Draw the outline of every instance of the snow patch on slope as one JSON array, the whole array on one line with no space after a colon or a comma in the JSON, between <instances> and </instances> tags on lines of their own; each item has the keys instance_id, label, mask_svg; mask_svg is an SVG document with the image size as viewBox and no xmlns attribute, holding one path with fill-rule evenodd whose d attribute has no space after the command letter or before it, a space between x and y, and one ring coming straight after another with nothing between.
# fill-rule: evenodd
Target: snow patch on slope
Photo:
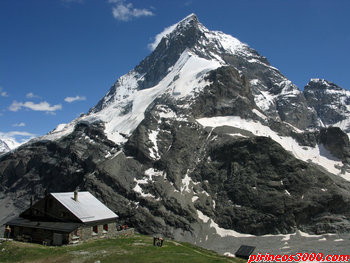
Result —
<instances>
[{"instance_id":1,"label":"snow patch on slope","mask_svg":"<svg viewBox=\"0 0 350 263\"><path fill-rule=\"evenodd\" d=\"M140 194L140 196L145 198L149 197L155 199L156 199L155 196L151 195L153 194L148 193L144 193L142 187L141 189L140 184L144 183L143 182L142 180L138 180L134 179L134 180L136 183L135 187L133 188L133 192L134 191Z\"/></svg>"},{"instance_id":2,"label":"snow patch on slope","mask_svg":"<svg viewBox=\"0 0 350 263\"><path fill-rule=\"evenodd\" d=\"M77 122L76 120L72 120L74 121L68 124L62 123L64 124L59 124L54 130L43 136L37 139L39 139L56 140L73 132L74 128L74 127Z\"/></svg>"},{"instance_id":3,"label":"snow patch on slope","mask_svg":"<svg viewBox=\"0 0 350 263\"><path fill-rule=\"evenodd\" d=\"M159 114L159 118L158 123L161 123L161 119L163 118L168 119L173 119L179 121L183 121L187 122L188 120L186 115L182 115L175 112L170 108L165 105L157 105L156 107L157 111Z\"/></svg>"},{"instance_id":4,"label":"snow patch on slope","mask_svg":"<svg viewBox=\"0 0 350 263\"><path fill-rule=\"evenodd\" d=\"M262 136L269 137L278 143L286 150L290 152L297 158L306 162L311 162L319 165L323 167L331 173L340 175L346 180L350 181L350 174L348 173L342 174L339 167L342 167L342 162L334 157L321 145L317 145L313 147L300 146L297 141L290 137L281 136L267 126L264 125L256 121L243 119L238 116L228 116L224 117L201 118L196 120L203 126L208 127L230 126L234 127L252 132L255 136Z\"/></svg>"},{"instance_id":5,"label":"snow patch on slope","mask_svg":"<svg viewBox=\"0 0 350 263\"><path fill-rule=\"evenodd\" d=\"M209 60L199 57L187 49L181 56L175 65L175 69L179 67L178 74L174 77L178 79L170 84L174 96L182 98L188 96L192 92L199 92L203 88L209 84L204 78L205 74L221 66L220 62L213 60Z\"/></svg>"},{"instance_id":6,"label":"snow patch on slope","mask_svg":"<svg viewBox=\"0 0 350 263\"><path fill-rule=\"evenodd\" d=\"M195 96L200 90L211 83L204 80L205 75L210 71L222 66L217 60L209 60L199 57L187 49L186 49L166 76L154 87L142 90L138 90L138 82L143 80L143 76L132 70L127 74L121 77L114 86L115 92L109 92L103 99L103 105L101 110L96 112L90 112L89 114L76 119L66 125L62 124L49 134L40 139L55 140L69 134L73 131L76 124L80 121L86 121L90 123L101 121L105 123L105 133L110 140L118 144L126 142L128 137L140 123L144 118L144 114L147 108L157 97L167 93L178 99L190 96ZM156 159L156 154L153 155Z\"/></svg>"},{"instance_id":7,"label":"snow patch on slope","mask_svg":"<svg viewBox=\"0 0 350 263\"><path fill-rule=\"evenodd\" d=\"M181 189L181 193L185 192L183 191L190 193L192 192L193 194L193 185L197 185L200 183L198 182L194 182L190 176L188 175L189 171L188 169L187 172L181 182L182 184Z\"/></svg>"},{"instance_id":8,"label":"snow patch on slope","mask_svg":"<svg viewBox=\"0 0 350 263\"><path fill-rule=\"evenodd\" d=\"M210 228L214 228L216 232L216 233L222 237L230 236L237 237L253 237L253 235L248 234L244 234L234 231L235 230L226 229L219 227L217 223L215 223L212 219L205 215L199 210L197 210L197 214L199 219L203 221L204 223L208 223L210 224Z\"/></svg>"},{"instance_id":9,"label":"snow patch on slope","mask_svg":"<svg viewBox=\"0 0 350 263\"><path fill-rule=\"evenodd\" d=\"M6 137L2 137L0 140L0 152L6 152L14 149L21 145L21 143L17 142L14 138Z\"/></svg>"},{"instance_id":10,"label":"snow patch on slope","mask_svg":"<svg viewBox=\"0 0 350 263\"><path fill-rule=\"evenodd\" d=\"M251 111L261 118L265 120L269 119L265 116L267 115L265 115L256 109L254 109Z\"/></svg>"},{"instance_id":11,"label":"snow patch on slope","mask_svg":"<svg viewBox=\"0 0 350 263\"><path fill-rule=\"evenodd\" d=\"M183 179L182 178L182 183L181 192L186 191L186 192L190 192L191 191L189 187L191 180L191 179L188 175L187 173Z\"/></svg>"},{"instance_id":12,"label":"snow patch on slope","mask_svg":"<svg viewBox=\"0 0 350 263\"><path fill-rule=\"evenodd\" d=\"M259 93L254 95L254 100L256 104L261 110L265 112L266 111L271 107L271 105L275 104L275 101L277 97L276 95L272 94L268 91L267 92L267 87L258 79L254 79L250 80L250 85L253 87L257 87L259 92Z\"/></svg>"},{"instance_id":13,"label":"snow patch on slope","mask_svg":"<svg viewBox=\"0 0 350 263\"><path fill-rule=\"evenodd\" d=\"M155 196L149 193L145 193L141 187L140 185L149 184L153 182L154 181L153 177L163 177L164 179L166 178L164 173L159 171L157 171L153 168L150 168L144 172L145 175L146 176L141 179L138 179L134 178L134 180L136 183L135 187L132 190L140 194L141 197L145 198L150 197L148 198L153 198L154 200L158 201L160 200L159 198L155 198Z\"/></svg>"},{"instance_id":14,"label":"snow patch on slope","mask_svg":"<svg viewBox=\"0 0 350 263\"><path fill-rule=\"evenodd\" d=\"M344 132L349 131L350 131L350 118L346 118L348 119L343 120L332 125L329 126L338 127L344 131ZM350 140L350 133L347 133L347 134Z\"/></svg>"},{"instance_id":15,"label":"snow patch on slope","mask_svg":"<svg viewBox=\"0 0 350 263\"><path fill-rule=\"evenodd\" d=\"M212 43L218 43L222 46L218 48L223 48L225 51L234 55L234 54L241 53L239 54L245 53L246 55L250 55L250 53L246 53L246 51L248 47L246 44L244 44L237 39L232 36L231 36L219 31L209 31L206 29L205 35L208 40Z\"/></svg>"},{"instance_id":16,"label":"snow patch on slope","mask_svg":"<svg viewBox=\"0 0 350 263\"><path fill-rule=\"evenodd\" d=\"M151 158L155 159L159 159L160 158L158 146L157 141L157 137L159 133L159 130L152 130L149 134L149 139L152 143L153 145L154 146L149 149Z\"/></svg>"},{"instance_id":17,"label":"snow patch on slope","mask_svg":"<svg viewBox=\"0 0 350 263\"><path fill-rule=\"evenodd\" d=\"M177 98L181 98L192 95L208 84L204 79L205 74L210 71L219 67L220 63L216 61L207 60L199 57L187 50L185 50L182 54L177 62L167 76L155 86L151 88L142 90L137 90L137 82L142 80L142 76L132 73L128 81L124 80L122 85L117 88L117 94L121 93L125 93L125 87L132 87L133 93L127 92L128 96L117 96L115 101L97 113L93 113L85 117L84 119L91 122L98 120L102 120L105 124L105 132L109 139L117 143L123 143L127 140L119 135L123 134L129 136L144 118L144 113L149 105L159 96L165 93L173 94ZM129 107L129 111L125 112L125 107Z\"/></svg>"},{"instance_id":18,"label":"snow patch on slope","mask_svg":"<svg viewBox=\"0 0 350 263\"><path fill-rule=\"evenodd\" d=\"M234 230L221 228L214 220L207 216L203 214L200 210L196 210L197 212L198 217L203 223L208 225L210 228L215 230L216 234L220 236L221 237L256 237L255 235L240 233ZM277 235L270 234L259 236L262 237L281 237L281 241L285 241L286 242L290 240L292 236L298 236L310 238L320 238L325 236L323 235L313 235L305 233L299 230L298 229L295 233L289 234L275 234ZM329 235L331 234L326 234ZM324 239L319 239L322 240Z\"/></svg>"},{"instance_id":19,"label":"snow patch on slope","mask_svg":"<svg viewBox=\"0 0 350 263\"><path fill-rule=\"evenodd\" d=\"M290 80L286 79L277 84L279 85L278 86L282 88L281 92L279 95L279 96L288 97L295 97L301 94L301 92Z\"/></svg>"}]
</instances>

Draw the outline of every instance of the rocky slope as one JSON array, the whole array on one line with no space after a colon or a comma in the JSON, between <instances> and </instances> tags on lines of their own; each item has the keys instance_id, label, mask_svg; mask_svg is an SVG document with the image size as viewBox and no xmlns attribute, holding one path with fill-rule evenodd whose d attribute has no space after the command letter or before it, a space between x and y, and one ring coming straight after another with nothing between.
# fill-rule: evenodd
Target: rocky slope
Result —
<instances>
[{"instance_id":1,"label":"rocky slope","mask_svg":"<svg viewBox=\"0 0 350 263\"><path fill-rule=\"evenodd\" d=\"M200 23L195 15L190 15L176 25L173 31L164 37L154 51L129 73L119 78L106 95L88 113L65 125L60 125L52 132L0 157L0 208L2 222L28 205L30 195L39 198L47 188L50 192L71 191L77 188L90 191L115 211L121 219L144 233L160 232L168 236L196 241L200 233L208 239L218 235L265 234L290 233L299 230L316 233L350 231L349 139L341 128L329 127L336 122L320 109L326 106L308 97L313 82L302 92L257 52L233 37L217 31L210 31ZM334 100L341 106L348 102L335 96Z\"/></svg>"},{"instance_id":2,"label":"rocky slope","mask_svg":"<svg viewBox=\"0 0 350 263\"><path fill-rule=\"evenodd\" d=\"M305 87L304 91L304 95L310 106L314 108L317 112L317 114L324 125L329 126L334 126L339 127L343 130L348 133L350 132L350 91L344 89L340 87L335 84L323 79L311 79L309 83Z\"/></svg>"}]
</instances>

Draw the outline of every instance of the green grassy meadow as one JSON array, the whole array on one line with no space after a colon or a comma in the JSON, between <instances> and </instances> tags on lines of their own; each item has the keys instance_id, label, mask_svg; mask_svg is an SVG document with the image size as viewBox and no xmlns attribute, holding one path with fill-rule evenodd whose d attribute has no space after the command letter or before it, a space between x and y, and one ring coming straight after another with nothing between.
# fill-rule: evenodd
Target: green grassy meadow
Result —
<instances>
[{"instance_id":1,"label":"green grassy meadow","mask_svg":"<svg viewBox=\"0 0 350 263\"><path fill-rule=\"evenodd\" d=\"M75 245L56 247L43 246L38 244L25 243L13 241L6 241L0 244L0 262L22 262L45 263L63 263L72 262L77 263L84 262L88 263L127 262L133 263L142 262L156 262L163 263L174 262L178 263L185 262L197 263L216 262L246 262L245 260L221 256L212 251L201 248L188 243L183 243L170 240L165 240L162 247L157 247L153 246L153 237L135 234L137 235L126 237L119 237L111 239L103 239L90 241Z\"/></svg>"}]
</instances>

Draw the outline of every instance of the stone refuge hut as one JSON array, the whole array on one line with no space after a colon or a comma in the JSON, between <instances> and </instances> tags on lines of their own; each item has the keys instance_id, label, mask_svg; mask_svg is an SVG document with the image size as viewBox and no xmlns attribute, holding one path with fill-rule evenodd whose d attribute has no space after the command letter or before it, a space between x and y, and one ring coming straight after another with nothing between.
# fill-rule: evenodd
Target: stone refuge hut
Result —
<instances>
[{"instance_id":1,"label":"stone refuge hut","mask_svg":"<svg viewBox=\"0 0 350 263\"><path fill-rule=\"evenodd\" d=\"M114 236L118 234L116 222L118 216L90 193L88 192L76 192L53 193L47 194L44 198L33 204L18 217L6 223L11 229L11 237L18 240L40 243L48 245L53 245L72 244L90 239Z\"/></svg>"}]
</instances>

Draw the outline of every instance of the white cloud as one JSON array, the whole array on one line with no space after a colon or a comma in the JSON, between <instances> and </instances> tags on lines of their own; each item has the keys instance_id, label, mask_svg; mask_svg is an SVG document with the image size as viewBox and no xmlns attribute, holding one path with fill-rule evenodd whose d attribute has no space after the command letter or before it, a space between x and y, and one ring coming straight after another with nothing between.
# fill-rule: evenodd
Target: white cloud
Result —
<instances>
[{"instance_id":1,"label":"white cloud","mask_svg":"<svg viewBox=\"0 0 350 263\"><path fill-rule=\"evenodd\" d=\"M26 94L26 98L40 98L40 96L34 94L34 93L31 92Z\"/></svg>"},{"instance_id":2,"label":"white cloud","mask_svg":"<svg viewBox=\"0 0 350 263\"><path fill-rule=\"evenodd\" d=\"M56 112L52 111L47 111L46 114L49 115L55 116L56 114Z\"/></svg>"},{"instance_id":3,"label":"white cloud","mask_svg":"<svg viewBox=\"0 0 350 263\"><path fill-rule=\"evenodd\" d=\"M21 123L16 123L11 126L15 127L24 127L27 125L23 122L19 122Z\"/></svg>"},{"instance_id":4,"label":"white cloud","mask_svg":"<svg viewBox=\"0 0 350 263\"><path fill-rule=\"evenodd\" d=\"M6 91L3 91L3 89L4 88L0 87L0 96L3 97L8 97L8 95Z\"/></svg>"},{"instance_id":5,"label":"white cloud","mask_svg":"<svg viewBox=\"0 0 350 263\"><path fill-rule=\"evenodd\" d=\"M53 105L51 106L48 102L44 101L37 104L33 103L35 102L28 101L23 103L23 102L12 101L14 102L9 106L9 110L12 111L17 112L17 111L22 109L23 108L27 108L36 111L44 111L51 112L62 109L62 105L61 104Z\"/></svg>"},{"instance_id":6,"label":"white cloud","mask_svg":"<svg viewBox=\"0 0 350 263\"><path fill-rule=\"evenodd\" d=\"M154 38L154 42L148 44L148 48L152 51L156 48L159 43L160 43L161 39L170 33L176 28L177 24L174 24L174 25L167 27L160 33L155 36Z\"/></svg>"},{"instance_id":7,"label":"white cloud","mask_svg":"<svg viewBox=\"0 0 350 263\"><path fill-rule=\"evenodd\" d=\"M3 133L5 132L0 132L0 139L4 141L8 145L10 149L13 149L17 147L38 135L31 133L23 131L10 131L10 132Z\"/></svg>"},{"instance_id":8,"label":"white cloud","mask_svg":"<svg viewBox=\"0 0 350 263\"><path fill-rule=\"evenodd\" d=\"M15 101L13 101L13 103L9 106L9 110L12 111L16 112L21 109L23 103Z\"/></svg>"},{"instance_id":9,"label":"white cloud","mask_svg":"<svg viewBox=\"0 0 350 263\"><path fill-rule=\"evenodd\" d=\"M71 103L75 101L82 101L86 100L86 97L84 96L77 96L73 97L67 97L63 100L66 102Z\"/></svg>"},{"instance_id":10,"label":"white cloud","mask_svg":"<svg viewBox=\"0 0 350 263\"><path fill-rule=\"evenodd\" d=\"M11 132L4 133L0 132L0 136L7 137L21 136L28 137L32 138L36 136L35 134L23 131L9 131Z\"/></svg>"},{"instance_id":11,"label":"white cloud","mask_svg":"<svg viewBox=\"0 0 350 263\"><path fill-rule=\"evenodd\" d=\"M153 16L154 14L153 12L148 9L142 9L134 8L132 3L126 3L125 0L109 0L109 4L110 3L114 4L112 11L114 18L121 21L129 21L134 18L137 18L143 16Z\"/></svg>"}]
</instances>

